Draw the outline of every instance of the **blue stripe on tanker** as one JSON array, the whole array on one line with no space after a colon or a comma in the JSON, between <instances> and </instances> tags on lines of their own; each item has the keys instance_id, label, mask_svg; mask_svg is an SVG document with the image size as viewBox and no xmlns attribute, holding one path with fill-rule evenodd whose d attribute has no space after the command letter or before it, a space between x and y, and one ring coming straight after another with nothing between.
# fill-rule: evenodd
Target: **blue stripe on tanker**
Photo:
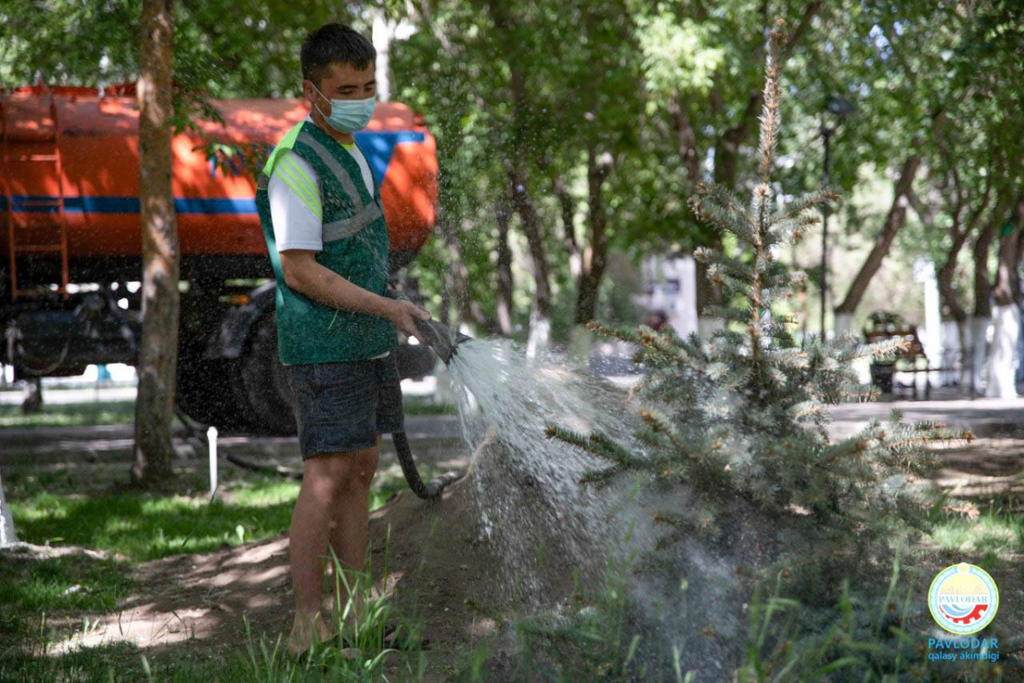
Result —
<instances>
[{"instance_id":1,"label":"blue stripe on tanker","mask_svg":"<svg viewBox=\"0 0 1024 683\"><path fill-rule=\"evenodd\" d=\"M174 199L175 212L180 215L195 214L257 214L255 199L209 198L179 198ZM114 196L88 197L65 197L65 213L76 213L136 214L140 212L140 201L138 197L122 196ZM14 213L57 213L56 206L25 206L26 203L44 201L58 201L58 196L23 196L13 195L12 200ZM0 196L0 210L6 210L6 199Z\"/></svg>"},{"instance_id":2,"label":"blue stripe on tanker","mask_svg":"<svg viewBox=\"0 0 1024 683\"><path fill-rule=\"evenodd\" d=\"M370 165L378 184L385 174L396 145L405 142L424 142L424 133L408 131L390 132L377 132L357 133L355 137ZM179 214L257 214L255 199L245 198L202 198L180 197L174 199L175 211ZM65 197L65 213L91 213L136 214L140 212L140 202L138 197L124 196ZM12 195L12 205L15 213L57 212L54 206L24 206L36 202L45 201L54 202L58 200L58 196L32 195ZM0 195L0 210L7 211L6 197Z\"/></svg>"}]
</instances>

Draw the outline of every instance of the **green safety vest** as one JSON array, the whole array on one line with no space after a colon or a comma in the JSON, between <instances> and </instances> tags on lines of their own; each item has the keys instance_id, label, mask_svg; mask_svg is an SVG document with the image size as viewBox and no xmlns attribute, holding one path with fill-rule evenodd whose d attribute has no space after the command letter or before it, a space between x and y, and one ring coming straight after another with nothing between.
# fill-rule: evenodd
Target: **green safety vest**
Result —
<instances>
[{"instance_id":1,"label":"green safety vest","mask_svg":"<svg viewBox=\"0 0 1024 683\"><path fill-rule=\"evenodd\" d=\"M397 332L392 322L377 316L331 308L289 288L284 279L274 234L268 191L270 177L279 163L282 176L323 223L323 249L315 257L318 262L356 285L376 294L386 295L389 276L388 267L389 241L378 188L370 197L357 162L350 153L313 122L304 121L291 129L272 152L258 179L256 202L277 285L276 298L278 348L281 362L286 365L366 360L397 347ZM319 177L319 189L295 164L281 163L282 150L291 150L311 165Z\"/></svg>"}]
</instances>

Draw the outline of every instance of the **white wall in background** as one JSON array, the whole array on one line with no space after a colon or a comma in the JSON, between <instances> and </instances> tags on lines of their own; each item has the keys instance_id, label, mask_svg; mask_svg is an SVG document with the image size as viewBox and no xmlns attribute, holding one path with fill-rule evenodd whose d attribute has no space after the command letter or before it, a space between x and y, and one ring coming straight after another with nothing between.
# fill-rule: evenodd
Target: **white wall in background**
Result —
<instances>
[{"instance_id":1,"label":"white wall in background","mask_svg":"<svg viewBox=\"0 0 1024 683\"><path fill-rule=\"evenodd\" d=\"M668 321L679 335L684 338L698 330L696 283L696 267L692 256L679 254L672 256L652 256L643 264L643 273L648 292L637 297L637 302L650 311L662 311L667 315Z\"/></svg>"}]
</instances>

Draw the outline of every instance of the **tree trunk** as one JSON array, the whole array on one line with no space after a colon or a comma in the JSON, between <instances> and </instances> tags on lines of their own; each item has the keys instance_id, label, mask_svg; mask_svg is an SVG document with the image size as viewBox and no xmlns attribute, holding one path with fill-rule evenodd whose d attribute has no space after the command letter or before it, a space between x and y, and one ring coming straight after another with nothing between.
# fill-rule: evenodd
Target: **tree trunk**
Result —
<instances>
[{"instance_id":1,"label":"tree trunk","mask_svg":"<svg viewBox=\"0 0 1024 683\"><path fill-rule=\"evenodd\" d=\"M469 296L467 281L470 275L461 254L461 241L459 231L459 226L448 223L443 232L449 258L449 266L446 272L447 288L454 299L458 317L457 324L467 322L475 326L488 327L487 318L479 304Z\"/></svg>"},{"instance_id":2,"label":"tree trunk","mask_svg":"<svg viewBox=\"0 0 1024 683\"><path fill-rule=\"evenodd\" d=\"M961 303L957 292L953 285L958 255L966 241L970 226L962 230L958 228L958 221L955 220L952 245L947 253L947 258L937 275L937 283L941 298L956 324L960 349L960 383L962 387L969 382L968 363L969 315Z\"/></svg>"},{"instance_id":3,"label":"tree trunk","mask_svg":"<svg viewBox=\"0 0 1024 683\"><path fill-rule=\"evenodd\" d=\"M996 304L993 313L993 340L988 353L988 381L985 395L992 398L1013 399L1018 397L1016 390L1014 359L1014 354L1019 338L1021 320L1020 311L1016 303Z\"/></svg>"},{"instance_id":4,"label":"tree trunk","mask_svg":"<svg viewBox=\"0 0 1024 683\"><path fill-rule=\"evenodd\" d=\"M940 294L950 314L959 326L963 325L968 316L966 311L960 301L957 291L952 285L956 274L958 257L970 234L971 225L961 226L960 213L963 204L958 204L953 213L953 224L950 229L952 239L950 248L947 253L945 261L937 273L937 282Z\"/></svg>"},{"instance_id":5,"label":"tree trunk","mask_svg":"<svg viewBox=\"0 0 1024 683\"><path fill-rule=\"evenodd\" d=\"M526 173L520 162L518 169L512 175L512 186L513 205L522 220L523 230L526 237L531 256L535 281L535 306L540 318L550 319L552 311L550 276L545 252L543 223L526 189Z\"/></svg>"},{"instance_id":6,"label":"tree trunk","mask_svg":"<svg viewBox=\"0 0 1024 683\"><path fill-rule=\"evenodd\" d=\"M389 102L391 98L392 84L394 80L390 62L390 49L394 39L397 22L388 19L382 7L369 11L373 19L372 24L371 39L376 51L375 70L376 92L378 100L382 102Z\"/></svg>"},{"instance_id":7,"label":"tree trunk","mask_svg":"<svg viewBox=\"0 0 1024 683\"><path fill-rule=\"evenodd\" d=\"M1018 342L1020 326L1020 312L1017 301L1019 292L1015 291L1016 281L1015 272L1020 259L1018 251L1018 236L1024 211L1024 196L1020 196L1014 206L1013 218L1000 226L999 254L996 281L992 291L992 298L995 304L993 312L993 341L988 356L988 381L986 396L1007 399L1017 397L1015 382L1014 353Z\"/></svg>"},{"instance_id":8,"label":"tree trunk","mask_svg":"<svg viewBox=\"0 0 1024 683\"><path fill-rule=\"evenodd\" d=\"M598 155L593 144L588 147L588 214L590 233L587 246L583 254L582 268L577 291L577 302L575 316L575 324L582 325L590 322L595 316L599 288L607 262L607 220L603 199L603 184L613 168L611 155L606 153Z\"/></svg>"},{"instance_id":9,"label":"tree trunk","mask_svg":"<svg viewBox=\"0 0 1024 683\"><path fill-rule=\"evenodd\" d=\"M701 181L700 158L696 133L678 89L669 104L669 112L672 117L673 123L677 137L678 152L683 162L691 188Z\"/></svg>"},{"instance_id":10,"label":"tree trunk","mask_svg":"<svg viewBox=\"0 0 1024 683\"><path fill-rule=\"evenodd\" d=\"M570 274L573 279L578 279L582 271L582 259L576 238L574 225L575 211L574 201L561 177L556 176L552 180L552 189L559 202L563 233L563 239L570 266Z\"/></svg>"},{"instance_id":11,"label":"tree trunk","mask_svg":"<svg viewBox=\"0 0 1024 683\"><path fill-rule=\"evenodd\" d=\"M956 323L959 343L960 387L973 387L972 379L975 375L972 351L973 324L970 316L953 284L957 271L959 254L975 231L980 218L985 212L990 202L992 187L992 173L986 179L985 188L977 205L969 211L966 221L962 220L963 211L970 202L966 196L955 164L951 169L952 182L939 189L945 194L949 194L952 185L954 201L951 209L952 223L950 229L951 245L944 263L937 276L938 285L942 299ZM911 200L919 216L924 221L926 212L911 194ZM928 223L932 222L933 212L927 212L929 216Z\"/></svg>"},{"instance_id":12,"label":"tree trunk","mask_svg":"<svg viewBox=\"0 0 1024 683\"><path fill-rule=\"evenodd\" d=\"M0 548L4 548L17 543L18 540L15 532L13 520L6 500L2 482L2 478L0 478Z\"/></svg>"},{"instance_id":13,"label":"tree trunk","mask_svg":"<svg viewBox=\"0 0 1024 683\"><path fill-rule=\"evenodd\" d=\"M990 272L988 263L992 244L1002 222L1000 218L1002 213L998 204L993 215L985 225L975 241L973 248L974 276L974 318L988 318L991 314L991 283Z\"/></svg>"},{"instance_id":14,"label":"tree trunk","mask_svg":"<svg viewBox=\"0 0 1024 683\"><path fill-rule=\"evenodd\" d=\"M897 234L905 223L909 202L908 195L922 159L917 152L908 157L903 166L899 178L895 184L893 200L882 227L869 254L852 282L844 300L834 310L834 314L852 316L864 296L872 278L877 273Z\"/></svg>"},{"instance_id":15,"label":"tree trunk","mask_svg":"<svg viewBox=\"0 0 1024 683\"><path fill-rule=\"evenodd\" d=\"M504 52L504 59L508 65L510 74L511 108L510 136L505 145L505 165L512 188L513 207L520 216L533 263L533 272L536 284L535 289L534 309L531 315L531 335L536 320L544 329L538 339L545 345L552 312L551 281L545 254L543 224L529 195L525 140L530 112L527 97L526 80L520 57L521 47L516 36L516 25L514 15L509 13L509 7L499 0L489 0L487 6Z\"/></svg>"},{"instance_id":16,"label":"tree trunk","mask_svg":"<svg viewBox=\"0 0 1024 683\"><path fill-rule=\"evenodd\" d=\"M991 283L988 262L991 246L1000 223L999 216L1003 213L998 202L993 217L985 225L975 241L973 248L974 274L974 309L971 322L971 341L972 393L976 395L983 393L986 381L985 368L987 353L987 330L991 323Z\"/></svg>"},{"instance_id":17,"label":"tree trunk","mask_svg":"<svg viewBox=\"0 0 1024 683\"><path fill-rule=\"evenodd\" d=\"M143 273L142 300L142 340L138 364L138 392L136 404L134 462L131 472L135 484L149 487L161 485L173 475L171 464L173 454L171 426L173 414L178 343L179 304L179 247L173 203L171 142L173 109L172 94L173 68L173 0L144 0L142 10L140 76L137 89L140 108L139 140L140 191Z\"/></svg>"},{"instance_id":18,"label":"tree trunk","mask_svg":"<svg viewBox=\"0 0 1024 683\"><path fill-rule=\"evenodd\" d=\"M509 244L509 234L512 216L508 205L503 201L499 201L495 208L495 212L497 227L497 261L496 265L497 287L497 321L500 333L505 336L512 335L512 320L514 285L512 266L512 254Z\"/></svg>"},{"instance_id":19,"label":"tree trunk","mask_svg":"<svg viewBox=\"0 0 1024 683\"><path fill-rule=\"evenodd\" d=\"M1019 293L1014 289L1015 281L1015 272L1020 259L1018 251L1018 235L1024 210L1024 195L1015 202L1012 219L999 226L1000 235L996 281L992 291L992 297L997 305L1004 306L1015 303Z\"/></svg>"}]
</instances>

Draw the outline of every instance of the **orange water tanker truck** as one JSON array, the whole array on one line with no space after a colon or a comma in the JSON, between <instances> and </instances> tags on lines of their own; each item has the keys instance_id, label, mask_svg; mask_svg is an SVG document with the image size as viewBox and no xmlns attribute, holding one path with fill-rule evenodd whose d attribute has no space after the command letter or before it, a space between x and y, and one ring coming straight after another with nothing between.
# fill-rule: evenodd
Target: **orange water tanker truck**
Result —
<instances>
[{"instance_id":1,"label":"orange water tanker truck","mask_svg":"<svg viewBox=\"0 0 1024 683\"><path fill-rule=\"evenodd\" d=\"M2 361L13 366L17 378L78 375L91 363L136 363L140 334L141 227L139 209L138 110L132 84L104 89L33 86L0 94L0 321L5 332ZM299 99L239 99L212 101L223 122L203 122L172 137L173 189L181 258L181 306L177 387L178 407L193 420L228 428L286 434L294 431L290 393L277 360L273 278L256 208L254 174L273 145L309 111ZM400 103L378 103L372 123L355 137L370 164L380 188L389 231L393 275L417 254L434 229L437 200L437 164L434 139L415 112ZM434 362L426 348L404 345L396 351L403 376L423 375Z\"/></svg>"}]
</instances>

